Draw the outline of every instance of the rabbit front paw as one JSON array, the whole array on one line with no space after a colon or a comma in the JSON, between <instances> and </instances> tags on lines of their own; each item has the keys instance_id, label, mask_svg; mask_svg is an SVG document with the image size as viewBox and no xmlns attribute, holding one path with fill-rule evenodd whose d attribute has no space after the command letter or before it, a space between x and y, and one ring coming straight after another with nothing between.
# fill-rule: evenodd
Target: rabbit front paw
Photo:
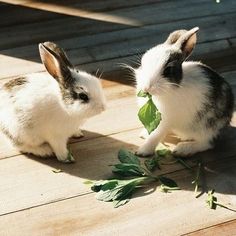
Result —
<instances>
[{"instance_id":1,"label":"rabbit front paw","mask_svg":"<svg viewBox=\"0 0 236 236\"><path fill-rule=\"evenodd\" d=\"M74 133L73 138L80 138L84 137L84 136L83 132L79 129L79 131L78 129L76 133Z\"/></svg>"},{"instance_id":2,"label":"rabbit front paw","mask_svg":"<svg viewBox=\"0 0 236 236\"><path fill-rule=\"evenodd\" d=\"M142 146L137 150L135 154L142 157L150 156L154 154L155 150L155 148L148 146L144 145Z\"/></svg>"},{"instance_id":3,"label":"rabbit front paw","mask_svg":"<svg viewBox=\"0 0 236 236\"><path fill-rule=\"evenodd\" d=\"M59 157L56 158L61 162L66 163L74 163L75 161L75 160L72 154L70 153L72 152L68 152L68 154L65 158Z\"/></svg>"}]
</instances>

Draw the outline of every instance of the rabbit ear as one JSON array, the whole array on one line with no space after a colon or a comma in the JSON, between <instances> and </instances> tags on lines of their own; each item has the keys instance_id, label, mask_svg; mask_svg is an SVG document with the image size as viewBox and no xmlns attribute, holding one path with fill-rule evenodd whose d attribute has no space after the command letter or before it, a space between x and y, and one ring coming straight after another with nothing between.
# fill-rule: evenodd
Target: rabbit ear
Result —
<instances>
[{"instance_id":1,"label":"rabbit ear","mask_svg":"<svg viewBox=\"0 0 236 236\"><path fill-rule=\"evenodd\" d=\"M178 48L180 48L183 53L184 60L190 55L196 44L197 38L196 32L200 29L197 27L196 27L192 29L188 31L187 31L179 37L175 44Z\"/></svg>"},{"instance_id":2,"label":"rabbit ear","mask_svg":"<svg viewBox=\"0 0 236 236\"><path fill-rule=\"evenodd\" d=\"M177 30L173 32L169 35L169 36L165 42L167 44L173 44L177 42L177 40L187 32L187 30Z\"/></svg>"},{"instance_id":3,"label":"rabbit ear","mask_svg":"<svg viewBox=\"0 0 236 236\"><path fill-rule=\"evenodd\" d=\"M64 51L55 44L51 42L47 42L43 43L39 43L39 50L41 59L45 67L51 76L52 75L62 86L67 87L69 83L71 83L73 79L70 72L70 68L73 68L72 64L69 61Z\"/></svg>"}]
</instances>

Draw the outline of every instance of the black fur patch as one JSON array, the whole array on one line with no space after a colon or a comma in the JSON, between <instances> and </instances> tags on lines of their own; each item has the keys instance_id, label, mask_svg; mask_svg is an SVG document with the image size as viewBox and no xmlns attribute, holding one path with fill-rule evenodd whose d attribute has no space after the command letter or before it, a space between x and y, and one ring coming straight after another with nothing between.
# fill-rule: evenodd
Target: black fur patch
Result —
<instances>
[{"instance_id":1,"label":"black fur patch","mask_svg":"<svg viewBox=\"0 0 236 236\"><path fill-rule=\"evenodd\" d=\"M198 122L205 122L206 128L213 129L220 129L228 125L232 117L233 110L234 104L234 97L231 89L228 83L222 77L209 67L205 65L199 65L200 69L202 70L209 82L210 87L210 91L206 96L206 101L202 110L196 113L196 118Z\"/></svg>"},{"instance_id":2,"label":"black fur patch","mask_svg":"<svg viewBox=\"0 0 236 236\"><path fill-rule=\"evenodd\" d=\"M62 96L62 98L66 104L73 104L76 100L80 100L83 103L87 103L89 102L89 98L87 94L84 92L77 93L76 90L74 83L69 86L71 87L65 88L65 87L61 85L60 88Z\"/></svg>"},{"instance_id":3,"label":"black fur patch","mask_svg":"<svg viewBox=\"0 0 236 236\"><path fill-rule=\"evenodd\" d=\"M172 53L169 58L164 67L163 74L163 75L169 82L177 84L181 84L180 83L182 79L182 55L178 53Z\"/></svg>"}]
</instances>

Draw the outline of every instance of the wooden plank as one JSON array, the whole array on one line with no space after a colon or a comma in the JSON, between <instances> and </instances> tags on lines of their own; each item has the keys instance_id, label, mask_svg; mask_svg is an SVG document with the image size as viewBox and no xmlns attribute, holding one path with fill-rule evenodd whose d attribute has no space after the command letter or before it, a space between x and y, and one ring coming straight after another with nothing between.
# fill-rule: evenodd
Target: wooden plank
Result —
<instances>
[{"instance_id":1,"label":"wooden plank","mask_svg":"<svg viewBox=\"0 0 236 236\"><path fill-rule=\"evenodd\" d=\"M196 17L203 18L201 17L216 14L225 14L235 12L236 8L236 2L231 0L219 5L209 1L203 0L197 2L193 0L188 1L184 0L182 1L167 2L152 4L151 8L148 6L140 6L106 12L107 13L90 13L92 14L84 13L79 13L75 16L78 18L68 16L62 19L57 19L48 21L16 26L14 27L14 31L8 28L4 28L0 31L2 36L0 44L0 49L12 48L13 47L22 46L47 40L59 40L63 38L69 38L80 35L89 34L93 34L106 31L112 31L131 27L132 26L140 26L150 24L161 23L186 19ZM85 19L81 20L81 17L88 17ZM60 30L65 28L68 30Z\"/></svg>"},{"instance_id":2,"label":"wooden plank","mask_svg":"<svg viewBox=\"0 0 236 236\"><path fill-rule=\"evenodd\" d=\"M167 194L161 193L158 188L148 193L141 191L126 205L115 210L111 204L97 201L94 194L85 195L25 210L3 216L0 219L0 229L1 235L14 235L19 231L24 235L28 235L34 233L34 235L94 235L94 231L98 235L141 235L166 235L170 236L175 235L180 235L212 225L231 220L235 218L235 213L221 208L214 210L210 210L205 203L205 196L197 199L194 196L191 184L191 178L188 174L188 172L184 172L179 178L176 177L179 184L182 190ZM222 163L226 169L217 170L218 179L215 174L211 174L206 180L218 184L217 181L226 186L223 192L217 193L217 197L223 202L235 206L236 202L234 188L228 192L227 186L235 185L235 180L229 178L235 178L235 169L236 162L225 162ZM11 227L7 224L11 221ZM155 218L155 223L151 220ZM146 191L151 190L147 188Z\"/></svg>"},{"instance_id":3,"label":"wooden plank","mask_svg":"<svg viewBox=\"0 0 236 236\"><path fill-rule=\"evenodd\" d=\"M235 50L229 45L227 40L219 40L221 41L210 42L197 45L193 54L189 59L196 60L200 60L215 69L219 72L231 71L236 69L236 66L234 62L235 54ZM79 69L90 71L94 71L97 67L102 71L106 72L110 72L114 71L121 70L120 63L125 63L136 67L139 62L136 55L130 56L120 57L103 60L96 62L87 63L78 65ZM122 82L122 79L119 80ZM125 76L122 77L125 78Z\"/></svg>"},{"instance_id":4,"label":"wooden plank","mask_svg":"<svg viewBox=\"0 0 236 236\"><path fill-rule=\"evenodd\" d=\"M0 171L0 176L1 180L0 187L1 196L0 211L0 215L25 208L33 206L47 203L61 199L68 198L86 193L90 191L88 187L83 184L84 179L94 179L107 178L110 174L110 166L116 159L117 152L121 147L125 147L131 149L136 147L136 145L141 144L142 140L137 137L140 130L133 130L109 136L105 136L97 139L85 141L78 144L73 144L70 146L73 154L77 161L74 165L67 165L60 163L54 158L47 159L31 157L27 157L23 155L1 160ZM63 173L56 174L51 171L54 169L63 169Z\"/></svg>"},{"instance_id":5,"label":"wooden plank","mask_svg":"<svg viewBox=\"0 0 236 236\"><path fill-rule=\"evenodd\" d=\"M0 6L1 16L0 27L13 26L23 24L36 22L49 20L59 18L64 18L65 16L64 14L51 12L47 9L47 3L43 3L41 2L37 3L33 1L19 1L5 0L6 4L1 4ZM89 11L105 11L130 7L157 2L156 0L149 0L145 1L145 3L141 0L133 0L127 1L123 0L115 1L109 1L108 5L106 0L94 1L85 1L69 0L59 1L50 1L50 4L54 5L54 9L56 5L62 6L69 6L73 9L81 9ZM37 5L42 7L46 10L37 9ZM162 0L158 0L159 3Z\"/></svg>"},{"instance_id":6,"label":"wooden plank","mask_svg":"<svg viewBox=\"0 0 236 236\"><path fill-rule=\"evenodd\" d=\"M214 235L229 236L236 235L236 220L232 220L227 222L221 223L217 225L211 226L213 227L208 227L204 229L198 230L194 232L186 234L186 235L193 236L201 236Z\"/></svg>"},{"instance_id":7,"label":"wooden plank","mask_svg":"<svg viewBox=\"0 0 236 236\"><path fill-rule=\"evenodd\" d=\"M159 43L162 43L170 32L177 28L191 28L197 24L202 28L199 34L199 42L193 55L197 60L201 59L207 62L210 61L211 65L216 64L215 68L227 65L232 65L231 70L235 69L233 65L235 65L232 60L235 56L235 51L234 38L230 44L227 38L236 37L236 33L235 25L231 23L236 21L236 15L228 15L223 17L210 17L206 19L194 19L178 22L145 27L138 29L127 30L100 34L91 36L77 37L73 39L61 40L57 41L59 45L65 48L73 63L91 71L96 71L100 66L102 71L110 71L120 69L117 63L121 63L125 61L125 57L133 57L133 55L141 54L151 47ZM41 65L37 45L31 45L29 46L0 51L0 59L2 63L0 64L1 78L44 70L44 67ZM211 26L216 25L223 25L220 29ZM9 69L8 64L14 64L14 68ZM222 60L223 57L228 58L227 60ZM227 39L219 41L225 38Z\"/></svg>"},{"instance_id":8,"label":"wooden plank","mask_svg":"<svg viewBox=\"0 0 236 236\"><path fill-rule=\"evenodd\" d=\"M83 183L85 179L98 180L110 177L111 173L111 164L117 163L117 153L120 148L126 148L134 152L144 141L138 137L140 129L135 129L108 136L103 136L78 143L71 144L70 147L77 162L72 165L67 165L60 163L54 158L46 159L22 155L1 160L0 171L1 184L0 182L1 201L0 214L6 214L35 206L52 202L88 193L89 190ZM230 191L235 191L235 159L236 152L235 148L236 132L236 127L230 127L218 142L215 149L200 153L188 160L189 165L196 165L196 158L202 158L210 174L214 175L213 182L207 181L210 187L214 188L218 191L230 194ZM177 164L163 166L162 170L157 172L160 174L173 173L171 177L185 179L188 174L188 170L183 170L183 165ZM56 174L51 171L53 168L58 169L62 169L64 173ZM165 142L173 148L173 139ZM232 170L226 172L230 166ZM219 171L223 171L222 176ZM229 182L225 184L224 180ZM181 170L185 172L178 172Z\"/></svg>"}]
</instances>

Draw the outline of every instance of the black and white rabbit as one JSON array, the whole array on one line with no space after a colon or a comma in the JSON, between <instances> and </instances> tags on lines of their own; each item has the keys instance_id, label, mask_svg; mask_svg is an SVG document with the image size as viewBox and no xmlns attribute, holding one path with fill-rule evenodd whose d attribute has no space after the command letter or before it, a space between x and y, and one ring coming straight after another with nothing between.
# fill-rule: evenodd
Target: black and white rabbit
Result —
<instances>
[{"instance_id":1,"label":"black and white rabbit","mask_svg":"<svg viewBox=\"0 0 236 236\"><path fill-rule=\"evenodd\" d=\"M188 31L186 30L180 30L172 32L165 42L152 48L145 53L142 58L140 67L134 71L137 83L137 91L142 90L149 93L153 96L153 100L162 115L162 120L157 129L148 136L143 145L138 149L137 154L141 156L147 156L153 154L158 143L163 140L168 133L172 132L179 136L184 142L179 143L174 150L175 155L186 156L209 149L213 147L213 141L219 134L222 128L228 125L232 117L234 102L232 91L228 83L219 75L209 67L199 62L185 61L191 53L196 43L197 38L195 33L200 29L196 27ZM140 105L144 102L142 98L139 98Z\"/></svg>"},{"instance_id":2,"label":"black and white rabbit","mask_svg":"<svg viewBox=\"0 0 236 236\"><path fill-rule=\"evenodd\" d=\"M0 90L0 127L3 132L19 150L26 153L31 153L40 156L48 156L54 153L59 161L68 162L74 158L68 158L69 152L67 148L67 144L68 138L74 135L81 135L79 128L82 123L90 117L100 113L105 109L105 99L99 79L85 72L76 70L68 59L64 51L54 43L49 42L39 44L39 50L41 59L49 74L48 75L37 73L26 76L13 79L3 84Z\"/></svg>"}]
</instances>

